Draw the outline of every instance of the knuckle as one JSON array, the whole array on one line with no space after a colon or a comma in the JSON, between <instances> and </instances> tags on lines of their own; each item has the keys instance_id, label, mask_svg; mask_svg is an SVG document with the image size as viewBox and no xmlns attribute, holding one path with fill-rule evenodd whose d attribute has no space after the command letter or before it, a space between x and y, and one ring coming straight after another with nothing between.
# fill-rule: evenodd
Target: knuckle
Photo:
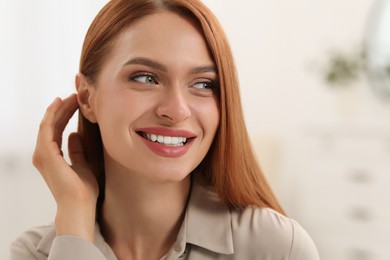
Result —
<instances>
[{"instance_id":1,"label":"knuckle","mask_svg":"<svg viewBox=\"0 0 390 260\"><path fill-rule=\"evenodd\" d=\"M39 125L39 130L42 130L44 127L44 123L42 120Z\"/></svg>"},{"instance_id":2,"label":"knuckle","mask_svg":"<svg viewBox=\"0 0 390 260\"><path fill-rule=\"evenodd\" d=\"M48 122L47 124L46 120L42 120L39 125L39 129L41 130L47 127L48 126Z\"/></svg>"},{"instance_id":3,"label":"knuckle","mask_svg":"<svg viewBox=\"0 0 390 260\"><path fill-rule=\"evenodd\" d=\"M32 164L39 170L43 170L44 166L44 164L50 162L52 159L48 153L49 148L47 146L45 150L44 148L46 147L37 146L35 150L32 157Z\"/></svg>"},{"instance_id":4,"label":"knuckle","mask_svg":"<svg viewBox=\"0 0 390 260\"><path fill-rule=\"evenodd\" d=\"M35 151L32 157L32 162L34 166L38 169L40 169L42 167L42 163L41 163L42 161L40 153L37 151Z\"/></svg>"}]
</instances>

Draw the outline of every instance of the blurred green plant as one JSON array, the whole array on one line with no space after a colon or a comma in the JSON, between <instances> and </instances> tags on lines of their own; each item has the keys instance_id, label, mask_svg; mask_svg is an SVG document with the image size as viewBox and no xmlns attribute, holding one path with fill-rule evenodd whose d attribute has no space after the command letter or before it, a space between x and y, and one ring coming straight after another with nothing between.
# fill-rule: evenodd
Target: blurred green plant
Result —
<instances>
[{"instance_id":1,"label":"blurred green plant","mask_svg":"<svg viewBox=\"0 0 390 260\"><path fill-rule=\"evenodd\" d=\"M387 66L380 66L376 68L369 68L367 56L364 51L359 50L354 52L347 52L333 51L326 57L326 61L322 63L321 70L321 75L326 84L330 87L340 89L350 88L357 85L355 83L359 81L365 76L370 82L369 86L370 86L376 95L386 100L390 100L390 60L388 61Z\"/></svg>"},{"instance_id":2,"label":"blurred green plant","mask_svg":"<svg viewBox=\"0 0 390 260\"><path fill-rule=\"evenodd\" d=\"M322 75L323 79L330 87L337 88L341 88L350 87L354 85L357 81L361 80L362 76L367 76L372 79L373 76L377 78L380 76L382 82L388 82L382 84L388 84L390 81L390 60L386 67L381 69L381 70L369 75L366 62L366 56L364 51L356 51L351 53L341 52L339 51L330 53L325 63L322 67ZM385 93L387 96L390 95L389 87L385 87Z\"/></svg>"},{"instance_id":3,"label":"blurred green plant","mask_svg":"<svg viewBox=\"0 0 390 260\"><path fill-rule=\"evenodd\" d=\"M323 68L324 72L324 78L325 82L329 85L333 87L345 87L350 86L361 78L362 74L366 72L365 65L365 57L364 52L361 51L350 54L338 52L334 52L330 54L326 64Z\"/></svg>"}]
</instances>

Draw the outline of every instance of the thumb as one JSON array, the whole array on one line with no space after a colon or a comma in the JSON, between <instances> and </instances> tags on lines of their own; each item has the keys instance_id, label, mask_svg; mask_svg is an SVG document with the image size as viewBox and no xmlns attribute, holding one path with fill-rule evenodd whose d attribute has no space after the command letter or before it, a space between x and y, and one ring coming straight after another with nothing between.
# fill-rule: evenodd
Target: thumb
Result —
<instances>
[{"instance_id":1,"label":"thumb","mask_svg":"<svg viewBox=\"0 0 390 260\"><path fill-rule=\"evenodd\" d=\"M83 166L87 164L85 157L80 135L77 133L73 133L69 135L68 141L69 157L73 166L82 165L84 165Z\"/></svg>"}]
</instances>

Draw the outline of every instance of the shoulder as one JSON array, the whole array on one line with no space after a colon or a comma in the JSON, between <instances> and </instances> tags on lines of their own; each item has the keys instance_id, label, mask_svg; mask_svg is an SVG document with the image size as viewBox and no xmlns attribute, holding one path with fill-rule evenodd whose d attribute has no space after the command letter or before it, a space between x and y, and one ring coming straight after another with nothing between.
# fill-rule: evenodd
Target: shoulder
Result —
<instances>
[{"instance_id":1,"label":"shoulder","mask_svg":"<svg viewBox=\"0 0 390 260\"><path fill-rule=\"evenodd\" d=\"M301 225L294 220L282 215L275 211L268 208L248 207L243 210L231 210L232 229L235 253L240 254L240 250L247 255L247 252L255 252L257 256L264 253L264 257L271 257L280 259L303 260L315 260L319 259L317 250L311 238Z\"/></svg>"},{"instance_id":2,"label":"shoulder","mask_svg":"<svg viewBox=\"0 0 390 260\"><path fill-rule=\"evenodd\" d=\"M27 231L20 235L11 245L10 252L11 260L24 260L71 259L92 259L97 260L116 259L116 258L110 247L106 243L100 232L98 224L96 223L94 243L91 243L79 237L67 235L56 236L56 231L54 225L50 225L37 227Z\"/></svg>"},{"instance_id":3,"label":"shoulder","mask_svg":"<svg viewBox=\"0 0 390 260\"><path fill-rule=\"evenodd\" d=\"M52 243L56 235L54 225L46 225L33 228L21 234L16 240L12 242L10 248L11 260L31 259L35 259L39 260L43 259L47 259Z\"/></svg>"}]
</instances>

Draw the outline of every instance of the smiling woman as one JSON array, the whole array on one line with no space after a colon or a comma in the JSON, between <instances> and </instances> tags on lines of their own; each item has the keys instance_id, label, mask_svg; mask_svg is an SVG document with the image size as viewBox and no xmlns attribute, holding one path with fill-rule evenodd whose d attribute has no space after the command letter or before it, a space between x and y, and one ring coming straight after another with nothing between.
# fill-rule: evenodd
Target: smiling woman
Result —
<instances>
[{"instance_id":1,"label":"smiling woman","mask_svg":"<svg viewBox=\"0 0 390 260\"><path fill-rule=\"evenodd\" d=\"M226 37L216 19L201 2L194 0L111 0L97 15L85 37L76 84L77 93L63 100L57 97L49 107L41 123L33 161L49 187L57 204L56 224L36 228L24 233L11 246L11 259L179 259L284 259L315 260L319 258L312 240L299 224L286 216L273 194L255 159L244 124L234 63ZM69 120L79 108L79 130L69 136L69 156L72 162L70 167L63 158L61 150L62 133Z\"/></svg>"}]
</instances>

